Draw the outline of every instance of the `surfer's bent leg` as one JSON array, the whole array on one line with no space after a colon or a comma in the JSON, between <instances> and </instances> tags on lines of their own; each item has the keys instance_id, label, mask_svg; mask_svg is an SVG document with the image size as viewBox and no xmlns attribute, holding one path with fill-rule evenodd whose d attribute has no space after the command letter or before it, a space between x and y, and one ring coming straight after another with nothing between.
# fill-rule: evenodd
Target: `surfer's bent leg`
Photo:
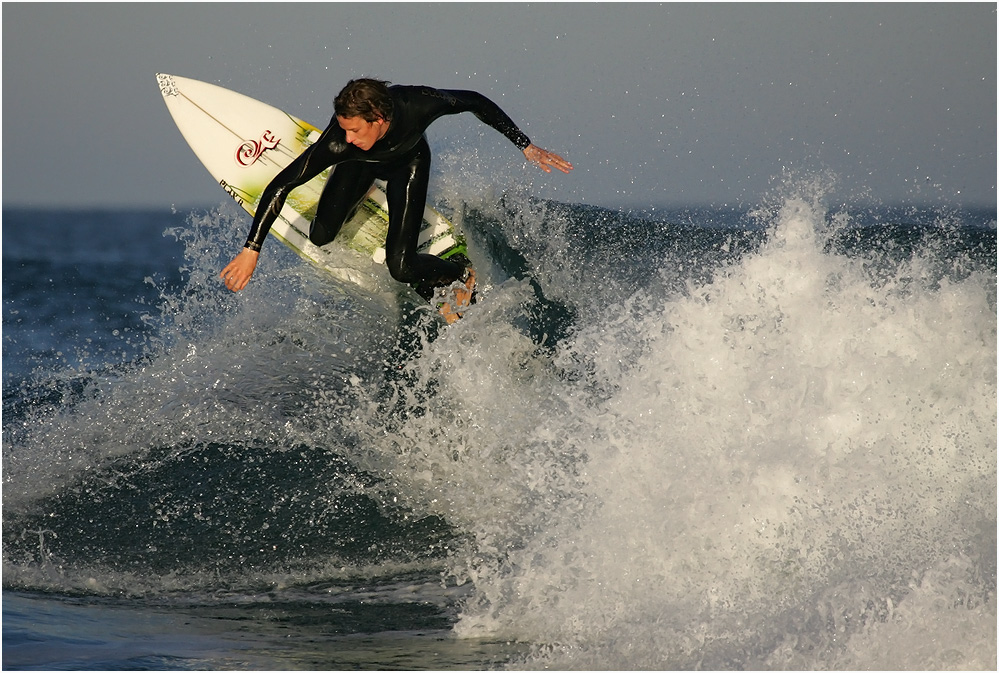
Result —
<instances>
[{"instance_id":1,"label":"surfer's bent leg","mask_svg":"<svg viewBox=\"0 0 999 673\"><path fill-rule=\"evenodd\" d=\"M365 165L356 163L344 163L335 166L323 191L317 207L316 215L311 225L309 235L310 241L317 246L322 246L334 239L344 224L351 219L364 200L374 181L374 175Z\"/></svg>"},{"instance_id":2,"label":"surfer's bent leg","mask_svg":"<svg viewBox=\"0 0 999 673\"><path fill-rule=\"evenodd\" d=\"M400 282L432 286L447 285L462 277L464 269L457 264L441 259L434 255L417 253L429 182L430 162L430 152L425 139L420 142L424 145L410 161L394 170L387 180L386 192L389 216L389 226L386 244L386 263L393 278Z\"/></svg>"}]
</instances>

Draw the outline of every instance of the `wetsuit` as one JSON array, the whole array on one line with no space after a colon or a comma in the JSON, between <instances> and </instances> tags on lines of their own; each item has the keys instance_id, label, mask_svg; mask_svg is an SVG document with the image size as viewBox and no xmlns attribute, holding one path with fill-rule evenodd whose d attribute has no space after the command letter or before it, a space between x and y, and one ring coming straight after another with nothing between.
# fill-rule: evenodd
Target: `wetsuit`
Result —
<instances>
[{"instance_id":1,"label":"wetsuit","mask_svg":"<svg viewBox=\"0 0 999 673\"><path fill-rule=\"evenodd\" d=\"M450 283L460 277L465 269L433 255L416 253L429 181L431 154L424 132L433 121L445 115L469 112L504 135L523 151L531 141L498 106L483 95L472 91L444 90L421 86L390 86L389 90L393 103L392 117L386 134L366 151L346 142L346 133L339 125L335 115L318 140L276 176L263 192L245 247L258 250L291 191L330 167L334 167L320 198L310 232L310 240L319 247L331 241L361 204L375 179L385 179L389 221L386 243L386 263L393 278L401 282L430 286Z\"/></svg>"}]
</instances>

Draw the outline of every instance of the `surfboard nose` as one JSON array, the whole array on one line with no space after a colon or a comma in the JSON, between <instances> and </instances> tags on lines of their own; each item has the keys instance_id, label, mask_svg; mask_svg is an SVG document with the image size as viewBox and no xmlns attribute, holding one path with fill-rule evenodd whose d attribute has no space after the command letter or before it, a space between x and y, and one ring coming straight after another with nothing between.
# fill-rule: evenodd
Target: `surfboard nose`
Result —
<instances>
[{"instance_id":1,"label":"surfboard nose","mask_svg":"<svg viewBox=\"0 0 999 673\"><path fill-rule=\"evenodd\" d=\"M157 73L156 77L158 85L164 98L168 98L179 94L175 76L164 73Z\"/></svg>"}]
</instances>

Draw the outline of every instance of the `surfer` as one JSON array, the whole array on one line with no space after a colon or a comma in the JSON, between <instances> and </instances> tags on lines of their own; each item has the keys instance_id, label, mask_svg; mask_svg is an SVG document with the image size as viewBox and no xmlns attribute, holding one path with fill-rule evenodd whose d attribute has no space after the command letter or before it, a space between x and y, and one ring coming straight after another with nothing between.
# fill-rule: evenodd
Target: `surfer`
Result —
<instances>
[{"instance_id":1,"label":"surfer","mask_svg":"<svg viewBox=\"0 0 999 673\"><path fill-rule=\"evenodd\" d=\"M334 100L334 117L319 139L277 175L264 190L244 248L220 274L229 290L240 291L247 285L255 269L263 241L291 191L333 166L332 171L320 198L310 230L310 240L319 247L330 242L362 204L375 179L385 180L389 219L386 243L386 264L394 280L416 285L424 296L433 289L462 279L467 289L458 303L466 306L474 288L474 272L456 263L416 252L428 190L431 152L424 133L431 123L442 116L470 112L513 142L530 161L549 173L553 167L568 174L573 165L556 154L535 146L502 109L484 95L473 91L437 89L424 86L403 86L373 79L358 79L350 81Z\"/></svg>"}]
</instances>

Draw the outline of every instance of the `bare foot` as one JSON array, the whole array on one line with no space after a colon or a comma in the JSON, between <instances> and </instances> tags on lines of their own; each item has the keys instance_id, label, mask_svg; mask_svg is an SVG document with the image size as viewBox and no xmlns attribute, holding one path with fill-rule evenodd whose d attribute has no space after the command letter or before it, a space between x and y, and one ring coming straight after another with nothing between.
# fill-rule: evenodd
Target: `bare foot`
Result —
<instances>
[{"instance_id":1,"label":"bare foot","mask_svg":"<svg viewBox=\"0 0 999 673\"><path fill-rule=\"evenodd\" d=\"M464 287L457 287L453 289L454 301L454 307L452 308L451 302L446 302L440 305L439 311L449 326L461 318L464 311L471 303L472 298L475 286L475 271L469 267L467 276L465 280Z\"/></svg>"}]
</instances>

